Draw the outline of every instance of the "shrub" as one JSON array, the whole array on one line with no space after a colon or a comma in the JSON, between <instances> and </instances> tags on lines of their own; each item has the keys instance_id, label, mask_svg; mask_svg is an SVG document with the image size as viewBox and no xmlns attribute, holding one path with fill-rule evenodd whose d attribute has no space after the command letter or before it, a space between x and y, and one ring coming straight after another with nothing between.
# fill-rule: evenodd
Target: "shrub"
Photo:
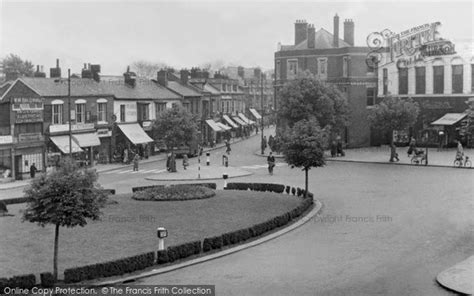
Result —
<instances>
[{"instance_id":1,"label":"shrub","mask_svg":"<svg viewBox=\"0 0 474 296\"><path fill-rule=\"evenodd\" d=\"M114 195L116 194L116 190L114 189L102 189L101 191L108 195Z\"/></svg>"},{"instance_id":2,"label":"shrub","mask_svg":"<svg viewBox=\"0 0 474 296\"><path fill-rule=\"evenodd\" d=\"M136 187L132 187L132 191L133 193L147 189L154 188L161 188L165 186L163 185L150 185L148 186L142 186Z\"/></svg>"},{"instance_id":3,"label":"shrub","mask_svg":"<svg viewBox=\"0 0 474 296\"><path fill-rule=\"evenodd\" d=\"M4 291L4 288L9 287L10 287L9 282L10 281L6 278L0 278L0 291Z\"/></svg>"},{"instance_id":4,"label":"shrub","mask_svg":"<svg viewBox=\"0 0 474 296\"><path fill-rule=\"evenodd\" d=\"M17 197L19 198L15 198L5 199L1 201L6 205L16 204L25 203L29 201L30 199L26 197Z\"/></svg>"},{"instance_id":5,"label":"shrub","mask_svg":"<svg viewBox=\"0 0 474 296\"><path fill-rule=\"evenodd\" d=\"M290 192L291 187L290 186L286 186L286 189L285 190L288 195Z\"/></svg>"},{"instance_id":6,"label":"shrub","mask_svg":"<svg viewBox=\"0 0 474 296\"><path fill-rule=\"evenodd\" d=\"M54 283L55 285L55 280L53 274L49 272L45 272L40 274L41 286L46 288L53 287Z\"/></svg>"},{"instance_id":7,"label":"shrub","mask_svg":"<svg viewBox=\"0 0 474 296\"><path fill-rule=\"evenodd\" d=\"M0 213L8 213L8 210L6 204L2 201L0 201Z\"/></svg>"},{"instance_id":8,"label":"shrub","mask_svg":"<svg viewBox=\"0 0 474 296\"><path fill-rule=\"evenodd\" d=\"M203 252L207 252L211 250L212 248L211 243L211 239L213 238L205 238L203 242Z\"/></svg>"},{"instance_id":9,"label":"shrub","mask_svg":"<svg viewBox=\"0 0 474 296\"><path fill-rule=\"evenodd\" d=\"M9 286L12 287L25 288L29 289L36 285L36 279L34 274L29 274L25 275L13 276L8 282Z\"/></svg>"},{"instance_id":10,"label":"shrub","mask_svg":"<svg viewBox=\"0 0 474 296\"><path fill-rule=\"evenodd\" d=\"M216 183L191 183L187 184L180 184L170 185L173 186L185 185L188 186L200 186L205 187L216 190L217 188L217 187Z\"/></svg>"},{"instance_id":11,"label":"shrub","mask_svg":"<svg viewBox=\"0 0 474 296\"><path fill-rule=\"evenodd\" d=\"M162 251L158 251L157 256L157 264L165 264L169 262L169 259L167 250L160 250Z\"/></svg>"},{"instance_id":12,"label":"shrub","mask_svg":"<svg viewBox=\"0 0 474 296\"><path fill-rule=\"evenodd\" d=\"M194 185L176 185L168 187L158 187L150 188L135 192L132 196L132 199L138 200L157 201L187 200L194 199L200 199L209 198L215 195L215 191L207 187L200 186Z\"/></svg>"},{"instance_id":13,"label":"shrub","mask_svg":"<svg viewBox=\"0 0 474 296\"><path fill-rule=\"evenodd\" d=\"M291 192L294 196L296 194L296 190L295 187L292 187Z\"/></svg>"}]
</instances>

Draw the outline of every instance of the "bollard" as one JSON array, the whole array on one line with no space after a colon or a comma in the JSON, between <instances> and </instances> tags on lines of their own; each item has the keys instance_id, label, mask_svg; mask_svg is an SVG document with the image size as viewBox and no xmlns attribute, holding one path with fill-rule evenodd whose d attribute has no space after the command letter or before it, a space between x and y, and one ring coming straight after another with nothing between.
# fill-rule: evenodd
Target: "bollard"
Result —
<instances>
[{"instance_id":1,"label":"bollard","mask_svg":"<svg viewBox=\"0 0 474 296\"><path fill-rule=\"evenodd\" d=\"M223 174L224 184L224 188L228 187L227 186L227 184L228 174L226 173Z\"/></svg>"},{"instance_id":2,"label":"bollard","mask_svg":"<svg viewBox=\"0 0 474 296\"><path fill-rule=\"evenodd\" d=\"M228 156L224 155L222 157L222 165L226 167L228 167Z\"/></svg>"},{"instance_id":3,"label":"bollard","mask_svg":"<svg viewBox=\"0 0 474 296\"><path fill-rule=\"evenodd\" d=\"M206 152L206 165L209 166L210 164L210 152Z\"/></svg>"}]
</instances>

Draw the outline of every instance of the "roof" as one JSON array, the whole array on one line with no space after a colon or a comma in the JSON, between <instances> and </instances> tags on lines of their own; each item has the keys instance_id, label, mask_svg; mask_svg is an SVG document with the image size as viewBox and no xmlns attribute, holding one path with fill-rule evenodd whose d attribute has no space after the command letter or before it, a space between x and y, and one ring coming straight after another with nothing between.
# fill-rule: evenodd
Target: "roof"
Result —
<instances>
[{"instance_id":1,"label":"roof","mask_svg":"<svg viewBox=\"0 0 474 296\"><path fill-rule=\"evenodd\" d=\"M335 48L333 45L333 41L334 35L329 32L323 28L315 32L315 49L326 49ZM282 45L281 48L282 51L291 50L297 50L308 49L307 39L296 45ZM346 47L352 47L348 43L341 39L339 39L339 48Z\"/></svg>"},{"instance_id":2,"label":"roof","mask_svg":"<svg viewBox=\"0 0 474 296\"><path fill-rule=\"evenodd\" d=\"M204 85L203 90L207 91L214 95L220 95L220 91L215 87L208 83L207 83L205 84Z\"/></svg>"},{"instance_id":3,"label":"roof","mask_svg":"<svg viewBox=\"0 0 474 296\"><path fill-rule=\"evenodd\" d=\"M446 113L445 115L435 121L430 124L433 125L443 125L448 126L453 125L460 121L468 115L467 113Z\"/></svg>"},{"instance_id":4,"label":"roof","mask_svg":"<svg viewBox=\"0 0 474 296\"><path fill-rule=\"evenodd\" d=\"M117 99L180 99L180 97L171 91L167 89L152 81L146 80L137 80L134 88L126 84L123 79L122 80L112 81L101 81L100 85L104 92L113 94Z\"/></svg>"},{"instance_id":5,"label":"roof","mask_svg":"<svg viewBox=\"0 0 474 296\"><path fill-rule=\"evenodd\" d=\"M7 82L1 85L0 86L0 97L9 89L12 83L11 82Z\"/></svg>"},{"instance_id":6,"label":"roof","mask_svg":"<svg viewBox=\"0 0 474 296\"><path fill-rule=\"evenodd\" d=\"M193 88L187 85L184 85L176 81L168 81L167 88L168 88L184 97L196 97L201 96L201 94Z\"/></svg>"},{"instance_id":7,"label":"roof","mask_svg":"<svg viewBox=\"0 0 474 296\"><path fill-rule=\"evenodd\" d=\"M45 97L60 96L64 97L68 95L68 82L66 78L36 78L23 77L18 79L24 83L41 96ZM90 96L109 95L113 95L110 93L105 93L97 82L92 79L72 78L71 81L71 96Z\"/></svg>"}]
</instances>

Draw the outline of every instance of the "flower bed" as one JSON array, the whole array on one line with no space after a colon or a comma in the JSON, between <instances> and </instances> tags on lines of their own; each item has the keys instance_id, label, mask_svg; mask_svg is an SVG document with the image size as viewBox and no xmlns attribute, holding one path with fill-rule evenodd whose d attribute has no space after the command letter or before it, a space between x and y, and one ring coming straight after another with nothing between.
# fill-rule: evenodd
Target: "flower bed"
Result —
<instances>
[{"instance_id":1,"label":"flower bed","mask_svg":"<svg viewBox=\"0 0 474 296\"><path fill-rule=\"evenodd\" d=\"M164 187L155 187L149 188L139 191L133 192L132 199L144 201L168 201L183 200L200 199L209 198L215 196L215 191L207 187L202 186L188 185L174 185L176 186Z\"/></svg>"}]
</instances>

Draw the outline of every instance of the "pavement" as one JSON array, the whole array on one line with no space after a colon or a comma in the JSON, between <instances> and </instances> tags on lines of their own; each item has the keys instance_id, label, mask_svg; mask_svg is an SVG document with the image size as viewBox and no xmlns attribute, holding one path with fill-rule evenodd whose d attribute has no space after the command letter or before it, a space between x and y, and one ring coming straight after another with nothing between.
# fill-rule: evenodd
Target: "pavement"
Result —
<instances>
[{"instance_id":1,"label":"pavement","mask_svg":"<svg viewBox=\"0 0 474 296\"><path fill-rule=\"evenodd\" d=\"M443 286L447 288L456 292L470 295L474 294L474 256L472 256L467 259L441 272L437 277L437 281Z\"/></svg>"},{"instance_id":2,"label":"pavement","mask_svg":"<svg viewBox=\"0 0 474 296\"><path fill-rule=\"evenodd\" d=\"M163 171L149 176L145 178L146 180L157 181L177 181L200 180L208 180L223 179L223 175L226 174L229 178L233 178L247 176L252 174L251 172L241 169L235 167L215 166L207 166L202 164L200 165L191 165L185 170L182 169L175 173L171 173L164 170Z\"/></svg>"}]
</instances>

